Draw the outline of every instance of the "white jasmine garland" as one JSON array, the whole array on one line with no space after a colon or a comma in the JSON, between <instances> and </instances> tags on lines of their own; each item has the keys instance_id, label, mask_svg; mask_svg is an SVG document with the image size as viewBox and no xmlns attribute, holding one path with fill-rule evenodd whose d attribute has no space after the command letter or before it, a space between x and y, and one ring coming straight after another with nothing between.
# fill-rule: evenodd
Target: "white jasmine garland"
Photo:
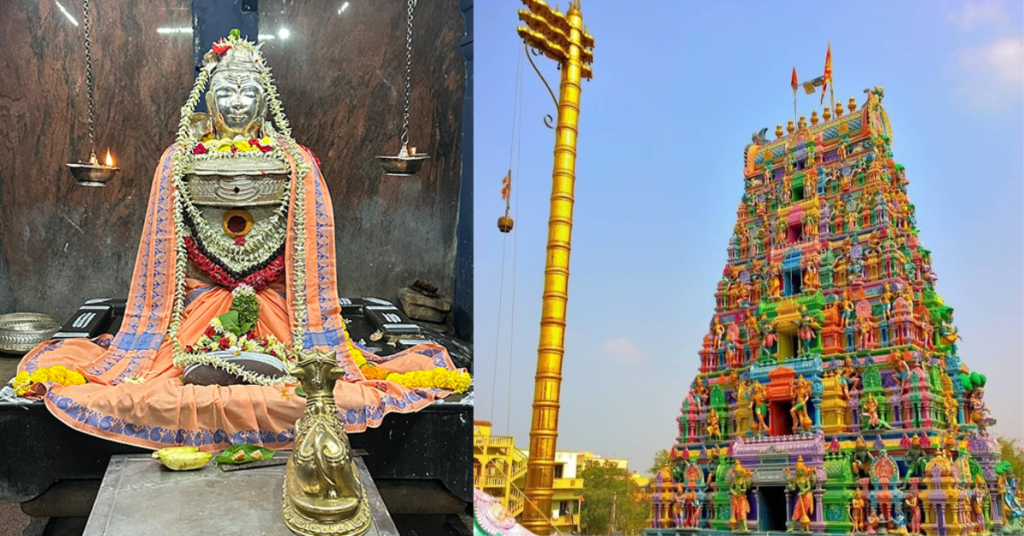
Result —
<instances>
[{"instance_id":1,"label":"white jasmine garland","mask_svg":"<svg viewBox=\"0 0 1024 536\"><path fill-rule=\"evenodd\" d=\"M172 201L175 232L175 280L172 312L167 335L172 345L173 360L176 367L183 368L194 363L218 368L256 385L278 385L297 381L289 376L275 379L268 376L253 373L240 366L202 352L186 353L178 336L180 330L185 298L185 271L188 261L184 240L187 233L183 211L187 210L206 247L216 247L221 244L215 239L207 241L207 237L220 236L209 231L209 226L192 203L183 179L185 170L190 160L195 157L192 152L197 142L189 137L190 118L207 83L214 65L208 63L201 71L182 110L174 151L171 181L173 189ZM273 120L264 125L267 136L278 141L278 146L271 153L283 156L282 150L288 153L295 165L295 190L293 224L295 230L292 278L294 299L293 336L292 348L297 351L303 349L308 320L306 316L305 233L305 176L311 171L292 135L268 67L260 76L266 91ZM279 226L286 228L281 221L287 212L290 199L286 188L281 205L271 218L277 225L268 226L267 238L254 237L252 248L234 247L251 251L251 255L234 259L243 262L248 261L271 242L270 229ZM242 46L250 48L261 64L267 66L262 53L250 43L232 36L229 40L233 46ZM268 345L276 345L276 339L268 336ZM249 287L238 292L253 292ZM223 329L216 320L215 329Z\"/></svg>"}]
</instances>

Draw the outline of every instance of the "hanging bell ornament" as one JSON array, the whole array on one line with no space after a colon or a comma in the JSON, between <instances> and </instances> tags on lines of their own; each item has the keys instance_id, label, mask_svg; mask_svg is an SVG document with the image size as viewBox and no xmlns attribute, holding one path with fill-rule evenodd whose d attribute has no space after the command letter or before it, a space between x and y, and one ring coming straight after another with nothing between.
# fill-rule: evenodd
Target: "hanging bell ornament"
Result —
<instances>
[{"instance_id":1,"label":"hanging bell ornament","mask_svg":"<svg viewBox=\"0 0 1024 536\"><path fill-rule=\"evenodd\" d=\"M514 223L513 219L509 215L504 215L499 217L497 223L499 231L503 233L509 233L513 229Z\"/></svg>"}]
</instances>

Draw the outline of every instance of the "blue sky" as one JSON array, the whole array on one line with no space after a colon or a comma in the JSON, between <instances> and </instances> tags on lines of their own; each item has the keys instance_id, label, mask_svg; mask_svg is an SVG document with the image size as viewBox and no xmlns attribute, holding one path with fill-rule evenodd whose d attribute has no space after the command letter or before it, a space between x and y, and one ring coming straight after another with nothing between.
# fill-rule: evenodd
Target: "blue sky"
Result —
<instances>
[{"instance_id":1,"label":"blue sky","mask_svg":"<svg viewBox=\"0 0 1024 536\"><path fill-rule=\"evenodd\" d=\"M932 251L940 295L954 308L963 340L959 353L972 368L988 375L987 401L999 422L993 432L1024 439L1024 127L1024 15L1020 2L870 2L583 0L584 21L595 38L594 80L583 85L568 315L558 449L589 450L608 457L629 457L631 469L646 471L655 451L673 443L678 408L698 365L698 349L713 312L715 285L726 262L726 246L742 191L742 151L754 131L792 118L791 68L795 66L802 81L821 75L827 42L831 41L836 100L863 99L864 88L882 85L894 132L895 159L906 166L922 242ZM515 231L505 238L494 224L505 208L498 191L510 161L518 56L523 47L515 32L520 1L502 0L475 4L475 292L476 418L493 420L496 433L511 433L520 447L528 447L551 179L553 136L540 119L555 106L528 64L523 59L521 159L512 158ZM803 116L818 108L818 97L800 95L799 112ZM535 59L552 85L559 75L551 59ZM504 283L499 324L499 294L504 250Z\"/></svg>"}]
</instances>

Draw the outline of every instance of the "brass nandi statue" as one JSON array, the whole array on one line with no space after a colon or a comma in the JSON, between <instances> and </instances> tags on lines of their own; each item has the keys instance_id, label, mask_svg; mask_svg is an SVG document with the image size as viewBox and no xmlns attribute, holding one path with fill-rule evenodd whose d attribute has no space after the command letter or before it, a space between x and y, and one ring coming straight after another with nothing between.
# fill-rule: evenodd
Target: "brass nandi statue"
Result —
<instances>
[{"instance_id":1,"label":"brass nandi statue","mask_svg":"<svg viewBox=\"0 0 1024 536\"><path fill-rule=\"evenodd\" d=\"M351 447L333 398L333 387L344 372L337 365L335 352L327 353L315 350L301 354L297 363L288 366L290 374L299 379L306 394L306 406L303 418L297 422L294 449L288 460L285 477L283 513L286 525L294 532L306 536L362 536L371 526L370 508L351 455Z\"/></svg>"}]
</instances>

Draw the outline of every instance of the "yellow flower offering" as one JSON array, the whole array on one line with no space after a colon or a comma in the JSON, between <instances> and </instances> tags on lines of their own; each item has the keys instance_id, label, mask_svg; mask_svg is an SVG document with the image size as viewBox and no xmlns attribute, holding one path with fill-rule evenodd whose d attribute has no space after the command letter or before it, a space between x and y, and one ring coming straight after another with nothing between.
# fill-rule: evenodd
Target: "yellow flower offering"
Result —
<instances>
[{"instance_id":1,"label":"yellow flower offering","mask_svg":"<svg viewBox=\"0 0 1024 536\"><path fill-rule=\"evenodd\" d=\"M84 375L76 371L69 370L62 366L58 365L50 368L41 368L31 373L24 371L19 372L16 376L12 386L17 396L24 396L33 385L41 383L50 382L66 386L83 385L87 383Z\"/></svg>"},{"instance_id":2,"label":"yellow flower offering","mask_svg":"<svg viewBox=\"0 0 1024 536\"><path fill-rule=\"evenodd\" d=\"M33 383L41 383L49 381L49 376L48 369L45 368L41 368L30 374L30 378Z\"/></svg>"},{"instance_id":3,"label":"yellow flower offering","mask_svg":"<svg viewBox=\"0 0 1024 536\"><path fill-rule=\"evenodd\" d=\"M25 371L20 371L22 372L18 372L14 379L13 386L16 389L23 385L27 385L31 383L30 377L29 373Z\"/></svg>"}]
</instances>

